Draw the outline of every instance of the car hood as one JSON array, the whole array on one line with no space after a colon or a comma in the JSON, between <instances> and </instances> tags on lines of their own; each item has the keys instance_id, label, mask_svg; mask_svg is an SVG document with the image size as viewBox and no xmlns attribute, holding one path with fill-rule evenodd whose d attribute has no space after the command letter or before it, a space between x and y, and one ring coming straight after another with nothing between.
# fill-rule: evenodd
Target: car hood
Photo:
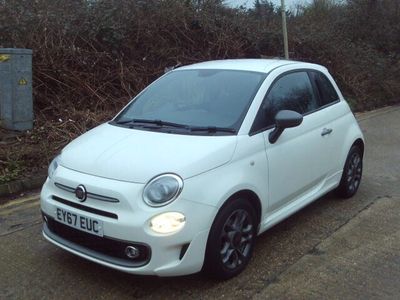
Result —
<instances>
[{"instance_id":1,"label":"car hood","mask_svg":"<svg viewBox=\"0 0 400 300\"><path fill-rule=\"evenodd\" d=\"M174 134L131 129L107 124L103 124L87 132L73 141L64 148L61 155L60 164L64 167L84 173L112 179L140 183L146 183L153 177L163 173L176 173L185 179L199 174L227 163L233 155L237 140L236 136L207 136Z\"/></svg>"}]
</instances>

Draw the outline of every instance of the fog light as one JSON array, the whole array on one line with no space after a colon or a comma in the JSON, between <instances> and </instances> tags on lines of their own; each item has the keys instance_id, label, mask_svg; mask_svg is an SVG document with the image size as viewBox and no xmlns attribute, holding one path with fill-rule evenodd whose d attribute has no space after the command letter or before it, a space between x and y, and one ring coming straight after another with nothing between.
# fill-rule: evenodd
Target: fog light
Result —
<instances>
[{"instance_id":1,"label":"fog light","mask_svg":"<svg viewBox=\"0 0 400 300\"><path fill-rule=\"evenodd\" d=\"M43 215L43 218L46 223L48 223L48 219L46 215Z\"/></svg>"},{"instance_id":2,"label":"fog light","mask_svg":"<svg viewBox=\"0 0 400 300\"><path fill-rule=\"evenodd\" d=\"M125 250L125 253L128 258L133 259L137 258L140 254L139 249L133 246L127 246Z\"/></svg>"},{"instance_id":3,"label":"fog light","mask_svg":"<svg viewBox=\"0 0 400 300\"><path fill-rule=\"evenodd\" d=\"M154 232L162 234L168 234L175 233L182 229L184 226L186 221L185 217L182 213L174 212L168 212L156 216L151 219L150 223L150 227Z\"/></svg>"}]
</instances>

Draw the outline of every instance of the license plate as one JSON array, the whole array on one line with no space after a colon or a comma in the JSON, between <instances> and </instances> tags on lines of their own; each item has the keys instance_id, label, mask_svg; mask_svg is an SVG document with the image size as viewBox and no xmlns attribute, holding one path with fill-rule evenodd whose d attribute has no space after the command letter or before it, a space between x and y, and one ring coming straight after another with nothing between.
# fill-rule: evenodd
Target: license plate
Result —
<instances>
[{"instance_id":1,"label":"license plate","mask_svg":"<svg viewBox=\"0 0 400 300\"><path fill-rule=\"evenodd\" d=\"M56 220L64 224L82 231L95 235L99 236L103 236L103 222L95 219L65 210L57 207L55 212L55 216Z\"/></svg>"}]
</instances>

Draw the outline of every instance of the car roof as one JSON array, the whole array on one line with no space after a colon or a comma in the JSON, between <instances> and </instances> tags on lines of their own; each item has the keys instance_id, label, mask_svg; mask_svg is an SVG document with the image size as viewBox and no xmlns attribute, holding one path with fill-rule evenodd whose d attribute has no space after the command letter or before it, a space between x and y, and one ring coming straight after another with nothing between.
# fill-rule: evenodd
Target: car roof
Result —
<instances>
[{"instance_id":1,"label":"car roof","mask_svg":"<svg viewBox=\"0 0 400 300\"><path fill-rule=\"evenodd\" d=\"M296 61L281 59L228 59L224 60L219 60L209 61L203 62L181 67L176 70L206 69L212 69L235 70L240 70L258 72L264 73L268 73L277 68L282 66L289 65L293 65L298 64L300 68L316 68L320 70L321 66L314 64Z\"/></svg>"}]
</instances>

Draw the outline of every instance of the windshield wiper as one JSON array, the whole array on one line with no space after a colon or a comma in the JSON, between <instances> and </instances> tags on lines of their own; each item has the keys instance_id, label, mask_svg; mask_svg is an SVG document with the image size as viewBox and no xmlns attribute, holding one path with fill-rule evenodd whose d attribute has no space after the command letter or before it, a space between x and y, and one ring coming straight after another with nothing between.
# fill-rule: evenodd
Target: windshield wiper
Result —
<instances>
[{"instance_id":1,"label":"windshield wiper","mask_svg":"<svg viewBox=\"0 0 400 300\"><path fill-rule=\"evenodd\" d=\"M116 124L121 125L125 124L138 125L144 125L148 124L151 125L155 125L159 127L169 127L182 128L188 130L192 132L199 132L204 131L210 133L225 132L232 133L236 133L236 130L234 128L230 128L213 126L193 126L176 123L165 121L159 120L137 119L128 119L130 120L119 121L113 122Z\"/></svg>"},{"instance_id":2,"label":"windshield wiper","mask_svg":"<svg viewBox=\"0 0 400 300\"><path fill-rule=\"evenodd\" d=\"M126 124L151 124L163 127L164 126L180 128L184 128L188 129L190 127L189 126L182 124L181 124L170 122L160 120L156 120L138 119L129 119L131 120L119 121L114 122L119 125Z\"/></svg>"},{"instance_id":3,"label":"windshield wiper","mask_svg":"<svg viewBox=\"0 0 400 300\"><path fill-rule=\"evenodd\" d=\"M212 126L192 126L191 128L190 126L190 131L206 131L210 133L223 132L236 133L236 130L233 128L220 127Z\"/></svg>"}]
</instances>

